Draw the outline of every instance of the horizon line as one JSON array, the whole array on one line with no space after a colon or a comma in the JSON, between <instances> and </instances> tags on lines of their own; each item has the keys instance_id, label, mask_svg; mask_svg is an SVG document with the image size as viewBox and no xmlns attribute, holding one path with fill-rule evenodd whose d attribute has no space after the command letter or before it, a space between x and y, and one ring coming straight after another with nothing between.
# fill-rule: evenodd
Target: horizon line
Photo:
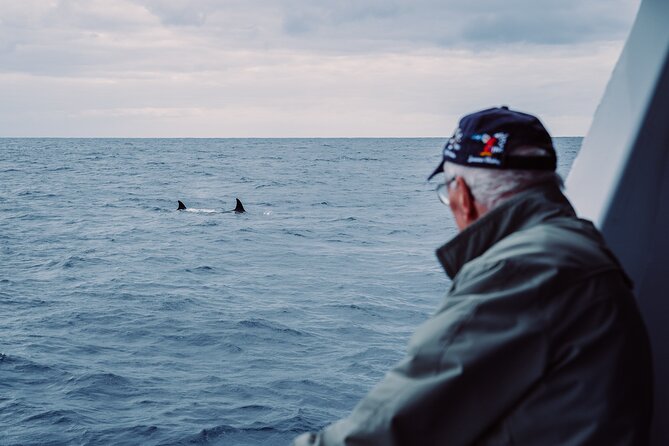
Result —
<instances>
[{"instance_id":1,"label":"horizon line","mask_svg":"<svg viewBox=\"0 0 669 446\"><path fill-rule=\"evenodd\" d=\"M6 136L0 135L0 139L447 139L451 136ZM584 138L586 135L553 135L552 138Z\"/></svg>"}]
</instances>

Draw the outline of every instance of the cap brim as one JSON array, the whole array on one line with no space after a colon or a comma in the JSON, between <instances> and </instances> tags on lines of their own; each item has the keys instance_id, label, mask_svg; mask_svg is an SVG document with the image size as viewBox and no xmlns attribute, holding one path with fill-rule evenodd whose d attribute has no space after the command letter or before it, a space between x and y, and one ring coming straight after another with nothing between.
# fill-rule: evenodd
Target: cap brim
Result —
<instances>
[{"instance_id":1,"label":"cap brim","mask_svg":"<svg viewBox=\"0 0 669 446\"><path fill-rule=\"evenodd\" d=\"M444 160L442 160L442 161L427 179L428 182L435 176L441 173L443 173Z\"/></svg>"}]
</instances>

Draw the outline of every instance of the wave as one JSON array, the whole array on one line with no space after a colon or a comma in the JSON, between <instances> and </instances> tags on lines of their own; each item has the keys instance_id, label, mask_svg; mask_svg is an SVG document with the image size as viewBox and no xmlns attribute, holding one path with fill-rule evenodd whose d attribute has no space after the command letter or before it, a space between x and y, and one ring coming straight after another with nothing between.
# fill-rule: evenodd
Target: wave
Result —
<instances>
[{"instance_id":1,"label":"wave","mask_svg":"<svg viewBox=\"0 0 669 446\"><path fill-rule=\"evenodd\" d=\"M25 422L44 421L53 424L71 423L75 421L79 422L81 417L80 414L75 411L71 410L50 410L43 412L39 413L26 417L21 421Z\"/></svg>"},{"instance_id":2,"label":"wave","mask_svg":"<svg viewBox=\"0 0 669 446\"><path fill-rule=\"evenodd\" d=\"M271 331L297 336L302 336L307 333L287 327L280 324L270 322L263 319L256 319L254 318L252 319L243 320L237 323L238 326L245 328L269 330Z\"/></svg>"},{"instance_id":3,"label":"wave","mask_svg":"<svg viewBox=\"0 0 669 446\"><path fill-rule=\"evenodd\" d=\"M187 272L211 272L215 270L215 268L210 266L204 265L193 268L188 268L184 270Z\"/></svg>"},{"instance_id":4,"label":"wave","mask_svg":"<svg viewBox=\"0 0 669 446\"><path fill-rule=\"evenodd\" d=\"M139 393L138 386L133 385L131 380L122 376L107 372L108 373L90 373L79 377L67 379L67 385L75 387L67 392L67 396L95 400L99 399L102 396L111 396L115 398L122 398L134 396Z\"/></svg>"},{"instance_id":5,"label":"wave","mask_svg":"<svg viewBox=\"0 0 669 446\"><path fill-rule=\"evenodd\" d=\"M198 433L181 439L175 444L204 444L227 445L232 444L236 445L283 444L289 444L293 438L304 432L316 431L323 427L323 423L305 415L305 411L299 409L290 415L274 421L270 424L257 421L250 426L234 426L230 424L223 424L203 429Z\"/></svg>"}]
</instances>

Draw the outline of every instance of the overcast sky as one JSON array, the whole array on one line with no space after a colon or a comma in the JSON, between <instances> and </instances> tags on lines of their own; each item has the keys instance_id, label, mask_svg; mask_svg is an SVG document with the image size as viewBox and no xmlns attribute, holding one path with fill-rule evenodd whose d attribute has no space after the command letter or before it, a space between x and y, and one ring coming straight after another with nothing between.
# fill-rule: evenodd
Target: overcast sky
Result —
<instances>
[{"instance_id":1,"label":"overcast sky","mask_svg":"<svg viewBox=\"0 0 669 446\"><path fill-rule=\"evenodd\" d=\"M230 137L345 136L445 136L451 134L461 114L500 104L539 115L555 136L584 135L635 17L640 0L367 0L0 0L0 136Z\"/></svg>"}]
</instances>

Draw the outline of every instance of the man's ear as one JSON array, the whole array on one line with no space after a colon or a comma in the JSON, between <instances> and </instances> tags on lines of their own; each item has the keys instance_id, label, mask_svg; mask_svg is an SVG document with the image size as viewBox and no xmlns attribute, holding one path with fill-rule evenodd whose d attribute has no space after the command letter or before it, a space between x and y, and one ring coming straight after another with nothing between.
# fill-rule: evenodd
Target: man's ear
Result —
<instances>
[{"instance_id":1,"label":"man's ear","mask_svg":"<svg viewBox=\"0 0 669 446\"><path fill-rule=\"evenodd\" d=\"M457 206L462 219L462 223L464 223L465 227L476 221L480 217L478 208L471 190L462 177L456 177L456 194Z\"/></svg>"},{"instance_id":2,"label":"man's ear","mask_svg":"<svg viewBox=\"0 0 669 446\"><path fill-rule=\"evenodd\" d=\"M476 211L474 203L474 198L469 187L466 183L462 177L456 177L455 181L456 183L456 199L458 202L458 206L460 210L465 216L469 217L473 211L475 214Z\"/></svg>"}]
</instances>

